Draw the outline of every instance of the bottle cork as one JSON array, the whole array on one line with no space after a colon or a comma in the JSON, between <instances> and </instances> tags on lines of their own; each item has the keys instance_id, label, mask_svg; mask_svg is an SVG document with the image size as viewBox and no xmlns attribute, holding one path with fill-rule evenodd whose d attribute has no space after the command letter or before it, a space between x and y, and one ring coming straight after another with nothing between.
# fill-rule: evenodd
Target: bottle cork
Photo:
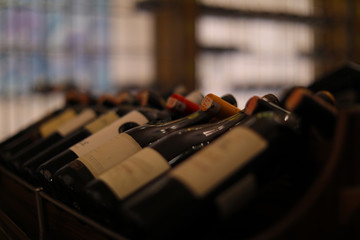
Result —
<instances>
[{"instance_id":1,"label":"bottle cork","mask_svg":"<svg viewBox=\"0 0 360 240\"><path fill-rule=\"evenodd\" d=\"M210 114L216 116L217 119L223 119L227 117L235 114L241 111L240 109L217 96L211 93L206 95L203 99L201 103L201 110Z\"/></svg>"}]
</instances>

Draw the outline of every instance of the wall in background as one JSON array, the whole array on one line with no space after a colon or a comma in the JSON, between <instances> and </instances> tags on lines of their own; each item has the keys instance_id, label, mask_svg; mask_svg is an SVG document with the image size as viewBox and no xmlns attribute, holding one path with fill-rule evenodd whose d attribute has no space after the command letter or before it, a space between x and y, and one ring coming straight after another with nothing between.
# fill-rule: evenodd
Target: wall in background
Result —
<instances>
[{"instance_id":1,"label":"wall in background","mask_svg":"<svg viewBox=\"0 0 360 240\"><path fill-rule=\"evenodd\" d=\"M155 0L151 1L125 0L0 0L0 95L2 103L0 110L1 130L5 135L16 130L15 125L22 126L25 120L34 119L39 113L35 108L47 110L58 105L59 99L50 95L45 98L49 105L44 105L37 100L31 101L34 92L45 92L56 88L61 89L67 84L90 90L97 94L105 92L113 92L126 87L147 87L155 85L170 89L181 83L185 83L190 88L198 88L205 94L212 92L219 95L226 93L235 94L241 108L251 95L262 95L270 92L280 94L282 89L295 85L307 85L326 72L330 71L347 61L360 59L360 38L357 30L360 22L360 0L339 1L335 0L280 0ZM19 111L20 116L15 114L20 105L27 106L33 111ZM33 117L22 117L30 114L34 112ZM16 120L16 116L23 120Z\"/></svg>"},{"instance_id":2,"label":"wall in background","mask_svg":"<svg viewBox=\"0 0 360 240\"><path fill-rule=\"evenodd\" d=\"M252 95L259 95L271 92L278 93L283 89L296 85L307 86L314 78L314 63L312 59L304 56L314 50L314 28L309 22L314 15L313 0L298 1L290 0L283 1L273 0L269 1L249 0L229 0L225 1L219 0L202 0L197 25L197 40L200 46L197 63L199 87L205 92L216 90L222 94L229 92L234 93L242 104Z\"/></svg>"}]
</instances>

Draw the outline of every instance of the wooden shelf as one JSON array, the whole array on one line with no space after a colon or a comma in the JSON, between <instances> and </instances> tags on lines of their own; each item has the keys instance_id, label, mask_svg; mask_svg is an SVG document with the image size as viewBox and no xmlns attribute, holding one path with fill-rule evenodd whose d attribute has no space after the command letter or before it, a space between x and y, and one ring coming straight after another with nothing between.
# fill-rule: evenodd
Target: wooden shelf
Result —
<instances>
[{"instance_id":1,"label":"wooden shelf","mask_svg":"<svg viewBox=\"0 0 360 240\"><path fill-rule=\"evenodd\" d=\"M208 46L200 45L199 47L198 45L198 50L203 53L223 54L225 53L229 54L230 53L235 53L237 54L242 53L246 53L246 51L244 50L239 49L235 47L228 46Z\"/></svg>"},{"instance_id":2,"label":"wooden shelf","mask_svg":"<svg viewBox=\"0 0 360 240\"><path fill-rule=\"evenodd\" d=\"M339 20L329 19L322 17L309 16L287 13L274 12L264 11L257 11L242 9L235 9L199 4L198 6L200 15L209 15L223 17L238 18L259 19L288 22L308 24L309 25L330 26L342 20L340 18Z\"/></svg>"},{"instance_id":3,"label":"wooden shelf","mask_svg":"<svg viewBox=\"0 0 360 240\"><path fill-rule=\"evenodd\" d=\"M215 6L199 3L197 5L198 12L198 16L210 15L214 16L223 17L236 18L259 19L263 19L268 20L289 22L300 23L317 26L326 26L330 27L336 24L345 22L346 19L336 18L331 18L312 16L308 15L310 16L289 13L285 13L265 11L259 11L244 9L238 9L223 7ZM173 7L172 2L157 0L144 0L136 3L136 9L140 10L151 11L155 11L160 8L169 7Z\"/></svg>"},{"instance_id":4,"label":"wooden shelf","mask_svg":"<svg viewBox=\"0 0 360 240\"><path fill-rule=\"evenodd\" d=\"M44 192L42 188L38 188L30 185L3 167L0 167L0 191L2 196L0 199L0 233L16 239L37 239L41 240L48 239L67 239L86 240L90 239L95 240L125 240L126 238L119 234L58 201L54 199Z\"/></svg>"}]
</instances>

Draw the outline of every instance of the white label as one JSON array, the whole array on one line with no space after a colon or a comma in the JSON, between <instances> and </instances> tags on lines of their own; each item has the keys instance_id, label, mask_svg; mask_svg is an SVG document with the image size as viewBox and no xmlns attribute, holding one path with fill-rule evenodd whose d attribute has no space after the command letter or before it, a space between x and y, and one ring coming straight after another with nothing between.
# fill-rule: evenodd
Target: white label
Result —
<instances>
[{"instance_id":1,"label":"white label","mask_svg":"<svg viewBox=\"0 0 360 240\"><path fill-rule=\"evenodd\" d=\"M243 127L237 127L224 134L210 145L197 153L181 164L169 174L180 181L192 191L194 195L200 197L204 196L216 186L224 180L235 171L243 166L251 160L256 155L267 147L267 141L250 129Z\"/></svg>"},{"instance_id":2,"label":"white label","mask_svg":"<svg viewBox=\"0 0 360 240\"><path fill-rule=\"evenodd\" d=\"M60 126L66 122L76 117L76 112L72 109L67 109L62 113L43 124L41 126L39 129L40 133L41 133L42 137L46 137L55 132L59 126Z\"/></svg>"},{"instance_id":3,"label":"white label","mask_svg":"<svg viewBox=\"0 0 360 240\"><path fill-rule=\"evenodd\" d=\"M158 152L151 148L147 147L132 156L99 176L99 180L100 179L105 182L120 199L123 199L147 183L159 176L170 168L168 163Z\"/></svg>"},{"instance_id":4,"label":"white label","mask_svg":"<svg viewBox=\"0 0 360 240\"><path fill-rule=\"evenodd\" d=\"M83 156L91 151L96 148L104 144L111 139L119 135L119 130L118 132L119 127L128 122L135 122L140 125L144 124L148 122L147 118L137 111L133 111L119 118L115 121L94 134L88 137L76 144L69 149L72 151L79 157Z\"/></svg>"},{"instance_id":5,"label":"white label","mask_svg":"<svg viewBox=\"0 0 360 240\"><path fill-rule=\"evenodd\" d=\"M203 96L201 92L199 91L194 91L184 97L186 98L186 99L192 102L197 104L201 104L202 101L204 97Z\"/></svg>"},{"instance_id":6,"label":"white label","mask_svg":"<svg viewBox=\"0 0 360 240\"><path fill-rule=\"evenodd\" d=\"M129 157L133 154L142 149L140 145L129 135L125 133L121 133L121 134L111 139L104 144L94 149L88 153L77 159L83 163L90 171L95 177L99 176L103 172Z\"/></svg>"},{"instance_id":7,"label":"white label","mask_svg":"<svg viewBox=\"0 0 360 240\"><path fill-rule=\"evenodd\" d=\"M102 115L95 120L85 126L85 127L89 132L93 134L97 132L115 121L120 118L116 113L115 111L110 111Z\"/></svg>"},{"instance_id":8,"label":"white label","mask_svg":"<svg viewBox=\"0 0 360 240\"><path fill-rule=\"evenodd\" d=\"M84 125L95 118L96 116L96 114L94 110L90 109L85 109L87 110L82 111L79 115L67 122L61 125L57 130L57 131L60 135L65 136L71 132Z\"/></svg>"}]
</instances>

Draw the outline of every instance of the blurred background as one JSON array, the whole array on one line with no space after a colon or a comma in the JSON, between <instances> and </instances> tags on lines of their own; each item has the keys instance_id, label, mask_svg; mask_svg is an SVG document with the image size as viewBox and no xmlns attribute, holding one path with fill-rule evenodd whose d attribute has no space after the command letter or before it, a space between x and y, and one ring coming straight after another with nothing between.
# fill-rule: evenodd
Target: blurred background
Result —
<instances>
[{"instance_id":1,"label":"blurred background","mask_svg":"<svg viewBox=\"0 0 360 240\"><path fill-rule=\"evenodd\" d=\"M189 90L198 89L205 95L210 92L219 95L232 92L242 108L249 97L269 93L279 94L282 90L295 85L306 86L324 74L349 61L358 61L360 57L360 37L358 32L360 20L360 0L223 0L150 0L146 1L130 0L0 0L0 139L5 138L49 111L63 104L63 90L70 86L100 94L132 87L145 88L156 87L162 90L170 90L182 84Z\"/></svg>"}]
</instances>

